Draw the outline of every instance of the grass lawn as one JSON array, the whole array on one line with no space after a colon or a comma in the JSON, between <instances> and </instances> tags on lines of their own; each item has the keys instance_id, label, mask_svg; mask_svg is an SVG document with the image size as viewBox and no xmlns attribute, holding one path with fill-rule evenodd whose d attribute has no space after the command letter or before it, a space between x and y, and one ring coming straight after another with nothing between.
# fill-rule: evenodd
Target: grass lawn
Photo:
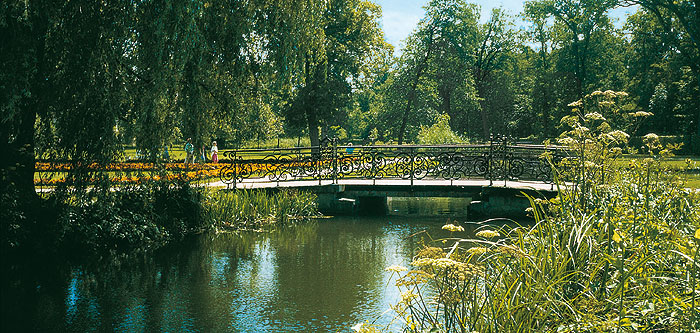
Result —
<instances>
[{"instance_id":1,"label":"grass lawn","mask_svg":"<svg viewBox=\"0 0 700 333\"><path fill-rule=\"evenodd\" d=\"M170 162L183 162L185 158L185 153L183 148L173 148L169 150ZM136 148L128 148L124 150L124 156L125 160L137 160Z\"/></svg>"},{"instance_id":2,"label":"grass lawn","mask_svg":"<svg viewBox=\"0 0 700 333\"><path fill-rule=\"evenodd\" d=\"M682 180L686 182L685 186L691 188L700 189L700 156L675 156L670 158L667 158L661 161L661 167L679 173ZM640 161L648 157L647 155L625 155L618 159L616 164L619 166L626 166L630 161L635 160Z\"/></svg>"}]
</instances>

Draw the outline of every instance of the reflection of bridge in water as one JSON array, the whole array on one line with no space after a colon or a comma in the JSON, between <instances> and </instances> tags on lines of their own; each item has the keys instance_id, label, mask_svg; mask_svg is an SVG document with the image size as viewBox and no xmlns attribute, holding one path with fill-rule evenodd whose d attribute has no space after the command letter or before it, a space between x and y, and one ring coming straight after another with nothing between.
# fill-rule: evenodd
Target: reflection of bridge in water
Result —
<instances>
[{"instance_id":1,"label":"reflection of bridge in water","mask_svg":"<svg viewBox=\"0 0 700 333\"><path fill-rule=\"evenodd\" d=\"M309 188L319 193L321 209L330 200L330 207L326 211L362 210L363 202L381 206L386 203L386 197L407 196L430 197L439 196L476 198L480 202L493 197L493 193L499 193L498 197L514 197L522 192L533 193L553 193L552 166L566 157L566 149L536 145L509 144L505 138L495 138L489 144L469 145L380 145L365 146L338 145L336 140L324 139L319 147L306 147L263 149L237 149L223 152L220 180L229 188Z\"/></svg>"}]
</instances>

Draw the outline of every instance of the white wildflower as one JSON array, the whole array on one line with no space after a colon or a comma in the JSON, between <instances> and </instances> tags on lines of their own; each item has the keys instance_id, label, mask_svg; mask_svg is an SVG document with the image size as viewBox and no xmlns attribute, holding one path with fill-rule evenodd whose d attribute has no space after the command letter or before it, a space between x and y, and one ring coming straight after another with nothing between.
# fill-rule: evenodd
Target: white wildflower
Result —
<instances>
[{"instance_id":1,"label":"white wildflower","mask_svg":"<svg viewBox=\"0 0 700 333\"><path fill-rule=\"evenodd\" d=\"M400 272L407 271L407 268L399 265L392 265L386 268L385 267L385 271L389 271L397 273Z\"/></svg>"},{"instance_id":2,"label":"white wildflower","mask_svg":"<svg viewBox=\"0 0 700 333\"><path fill-rule=\"evenodd\" d=\"M477 237L490 238L499 237L500 235L497 231L489 230L481 230L483 231L479 231L476 235Z\"/></svg>"},{"instance_id":3,"label":"white wildflower","mask_svg":"<svg viewBox=\"0 0 700 333\"><path fill-rule=\"evenodd\" d=\"M631 116L636 117L648 117L653 115L654 114L650 112L640 111L636 111L638 112L630 113Z\"/></svg>"},{"instance_id":4,"label":"white wildflower","mask_svg":"<svg viewBox=\"0 0 700 333\"><path fill-rule=\"evenodd\" d=\"M457 226L453 224L445 224L447 225L443 225L442 228L444 230L448 230L452 232L457 232L457 231L461 232L465 230L464 229L462 226Z\"/></svg>"},{"instance_id":5,"label":"white wildflower","mask_svg":"<svg viewBox=\"0 0 700 333\"><path fill-rule=\"evenodd\" d=\"M606 120L606 118L601 115L601 114L597 112L593 112L591 113L587 113L585 116L586 119L593 120Z\"/></svg>"},{"instance_id":6,"label":"white wildflower","mask_svg":"<svg viewBox=\"0 0 700 333\"><path fill-rule=\"evenodd\" d=\"M360 332L361 331L364 324L364 323L361 322L351 327L352 330L356 332Z\"/></svg>"}]
</instances>

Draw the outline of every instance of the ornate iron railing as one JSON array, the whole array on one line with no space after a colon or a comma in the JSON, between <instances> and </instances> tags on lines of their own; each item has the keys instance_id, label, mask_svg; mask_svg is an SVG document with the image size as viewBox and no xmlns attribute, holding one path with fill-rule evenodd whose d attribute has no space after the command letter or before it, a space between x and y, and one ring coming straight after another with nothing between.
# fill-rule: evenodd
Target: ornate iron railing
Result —
<instances>
[{"instance_id":1,"label":"ornate iron railing","mask_svg":"<svg viewBox=\"0 0 700 333\"><path fill-rule=\"evenodd\" d=\"M260 182L276 182L306 180L330 180L334 183L341 179L397 179L410 180L435 179L451 180L482 179L492 181L525 180L552 183L552 163L556 164L568 154L560 147L549 147L538 145L509 144L507 137L497 136L492 138L489 144L463 145L374 145L368 146L338 145L337 139L324 139L318 147L277 148L269 149L240 149L223 151L221 162L225 164L220 170L220 179L226 184L234 187L243 181Z\"/></svg>"}]
</instances>

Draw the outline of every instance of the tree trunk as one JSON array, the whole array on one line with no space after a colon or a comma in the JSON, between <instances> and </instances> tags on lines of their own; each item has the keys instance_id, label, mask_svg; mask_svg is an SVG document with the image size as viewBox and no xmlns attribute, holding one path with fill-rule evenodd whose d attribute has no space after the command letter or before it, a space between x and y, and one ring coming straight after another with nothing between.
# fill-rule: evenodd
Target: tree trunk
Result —
<instances>
[{"instance_id":1,"label":"tree trunk","mask_svg":"<svg viewBox=\"0 0 700 333\"><path fill-rule=\"evenodd\" d=\"M432 51L434 35L434 29L431 29L430 32L429 42L428 42L426 54L420 63L417 64L416 73L413 83L411 85L411 89L407 98L406 107L403 114L401 124L399 131L398 142L399 145L403 144L405 131L406 129L409 114L414 102L417 85L422 74L422 72L428 61Z\"/></svg>"},{"instance_id":2,"label":"tree trunk","mask_svg":"<svg viewBox=\"0 0 700 333\"><path fill-rule=\"evenodd\" d=\"M37 112L32 104L23 112L17 138L14 144L13 150L16 155L16 179L14 180L21 198L36 202L39 198L35 190L34 182L35 164L35 157L34 128Z\"/></svg>"},{"instance_id":3,"label":"tree trunk","mask_svg":"<svg viewBox=\"0 0 700 333\"><path fill-rule=\"evenodd\" d=\"M5 155L0 160L0 169L6 170L3 181L3 191L9 189L5 186L13 186L17 193L19 201L23 206L36 208L40 198L36 192L34 184L35 163L34 144L34 127L37 114L35 109L33 103L27 103L16 122L13 133L7 132L3 128L2 139L6 146L3 149Z\"/></svg>"},{"instance_id":4,"label":"tree trunk","mask_svg":"<svg viewBox=\"0 0 700 333\"><path fill-rule=\"evenodd\" d=\"M697 145L700 145L700 108L697 109L696 122L696 134L695 132L696 137L694 141L695 142L696 142L693 153L696 154L700 153L700 147ZM700 71L697 71L696 73L698 88L700 91Z\"/></svg>"},{"instance_id":5,"label":"tree trunk","mask_svg":"<svg viewBox=\"0 0 700 333\"><path fill-rule=\"evenodd\" d=\"M4 157L0 159L0 168L8 171L2 185L11 185L17 190L18 198L27 213L32 213L36 211L40 198L36 192L34 184L35 162L35 124L43 93L49 90L46 72L50 70L45 60L46 44L46 36L48 28L48 11L44 8L28 13L31 20L31 25L23 25L16 22L8 26L10 34L15 35L19 39L17 44L8 46L8 51L14 53L18 57L23 57L31 63L33 73L29 81L29 96L25 96L18 106L17 114L11 118L12 126L4 126L0 131L0 140L2 140ZM33 53L33 57L25 55Z\"/></svg>"},{"instance_id":6,"label":"tree trunk","mask_svg":"<svg viewBox=\"0 0 700 333\"><path fill-rule=\"evenodd\" d=\"M306 105L305 113L306 113L307 122L309 131L310 145L313 147L318 147L320 142L319 137L319 123L316 112L310 105Z\"/></svg>"},{"instance_id":7,"label":"tree trunk","mask_svg":"<svg viewBox=\"0 0 700 333\"><path fill-rule=\"evenodd\" d=\"M402 119L401 125L399 131L398 143L399 145L403 144L404 136L407 124L408 116L409 114L415 99L415 94L420 73L420 70L419 70L409 92L409 94L407 98L407 102Z\"/></svg>"},{"instance_id":8,"label":"tree trunk","mask_svg":"<svg viewBox=\"0 0 700 333\"><path fill-rule=\"evenodd\" d=\"M480 113L482 126L482 132L484 140L489 140L491 132L489 116L487 109L487 104L485 96L485 92L486 88L484 86L484 81L486 80L485 76L480 76L484 74L479 74L480 79L477 83L477 91L479 95L480 99L479 103L481 107Z\"/></svg>"},{"instance_id":9,"label":"tree trunk","mask_svg":"<svg viewBox=\"0 0 700 333\"><path fill-rule=\"evenodd\" d=\"M309 132L310 145L312 148L312 155L315 155L319 152L318 147L320 142L319 137L319 124L318 115L319 101L318 99L319 89L323 89L326 72L321 70L323 63L314 65L312 65L312 56L307 54L305 65L305 82L304 93L308 95L304 97L303 106Z\"/></svg>"}]
</instances>

